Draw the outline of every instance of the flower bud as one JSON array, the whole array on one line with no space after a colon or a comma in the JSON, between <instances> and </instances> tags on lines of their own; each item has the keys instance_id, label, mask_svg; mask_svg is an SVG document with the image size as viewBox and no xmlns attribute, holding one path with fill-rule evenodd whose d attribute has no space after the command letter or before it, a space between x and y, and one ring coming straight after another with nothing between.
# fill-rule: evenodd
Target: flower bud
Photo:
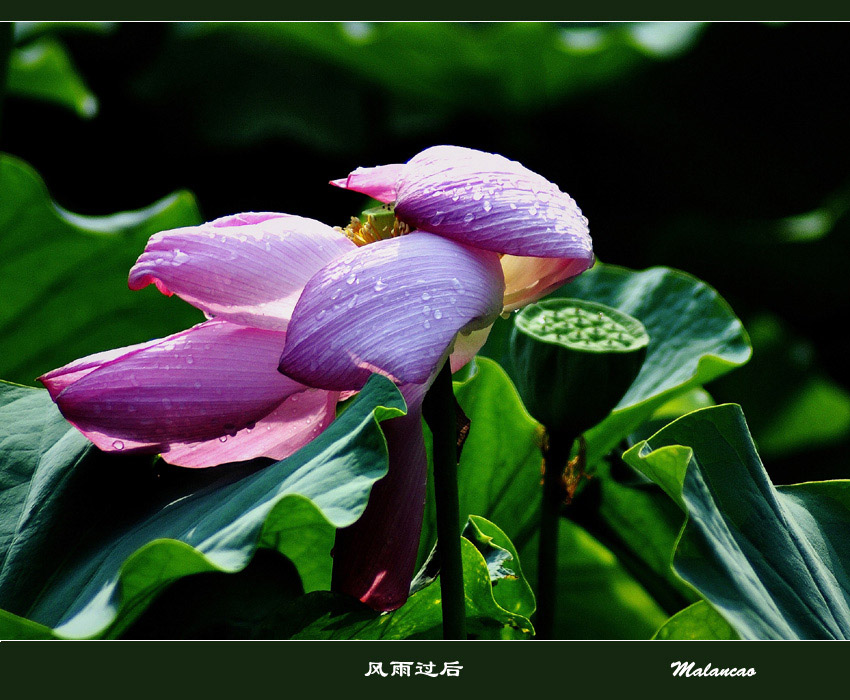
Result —
<instances>
[{"instance_id":1,"label":"flower bud","mask_svg":"<svg viewBox=\"0 0 850 700\"><path fill-rule=\"evenodd\" d=\"M577 437L606 417L622 398L636 377L645 359L649 338L643 325L631 316L601 304L577 299L552 299L530 305L517 315L509 342L510 360L518 390L529 412L550 431L558 431L570 436Z\"/></svg>"}]
</instances>

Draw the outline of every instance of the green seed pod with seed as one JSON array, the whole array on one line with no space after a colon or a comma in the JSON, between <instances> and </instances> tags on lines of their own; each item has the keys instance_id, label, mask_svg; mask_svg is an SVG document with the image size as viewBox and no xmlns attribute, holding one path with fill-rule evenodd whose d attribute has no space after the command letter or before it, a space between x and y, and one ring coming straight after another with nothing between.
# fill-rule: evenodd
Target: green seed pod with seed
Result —
<instances>
[{"instance_id":1,"label":"green seed pod with seed","mask_svg":"<svg viewBox=\"0 0 850 700\"><path fill-rule=\"evenodd\" d=\"M598 303L575 299L552 299L530 305L517 315L509 342L510 357L518 390L530 413L550 430L576 437L605 418L617 404L632 384L645 360L649 337L639 321L617 310Z\"/></svg>"}]
</instances>

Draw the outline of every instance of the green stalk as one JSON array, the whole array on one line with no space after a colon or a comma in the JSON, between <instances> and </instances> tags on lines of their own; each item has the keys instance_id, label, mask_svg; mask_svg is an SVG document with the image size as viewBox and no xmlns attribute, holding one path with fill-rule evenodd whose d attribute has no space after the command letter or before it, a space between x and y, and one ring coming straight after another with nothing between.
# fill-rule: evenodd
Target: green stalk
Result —
<instances>
[{"instance_id":1,"label":"green stalk","mask_svg":"<svg viewBox=\"0 0 850 700\"><path fill-rule=\"evenodd\" d=\"M558 531L561 509L564 499L564 490L562 477L569 458L574 439L552 430L549 434L549 442L544 454L544 464L543 491L541 507L540 534L538 560L537 613L535 619L535 631L538 639L552 639L553 635L557 592L558 548Z\"/></svg>"},{"instance_id":2,"label":"green stalk","mask_svg":"<svg viewBox=\"0 0 850 700\"><path fill-rule=\"evenodd\" d=\"M423 401L423 413L433 435L433 464L438 550L440 565L440 582L442 599L443 639L466 639L465 599L461 553L461 538L457 476L457 421L450 366L447 360Z\"/></svg>"}]
</instances>

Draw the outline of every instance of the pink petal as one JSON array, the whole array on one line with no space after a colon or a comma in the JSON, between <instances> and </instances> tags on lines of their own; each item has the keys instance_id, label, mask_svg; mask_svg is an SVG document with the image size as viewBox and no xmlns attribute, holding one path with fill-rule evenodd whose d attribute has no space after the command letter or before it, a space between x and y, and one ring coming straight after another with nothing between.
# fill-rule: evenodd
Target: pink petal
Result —
<instances>
[{"instance_id":1,"label":"pink petal","mask_svg":"<svg viewBox=\"0 0 850 700\"><path fill-rule=\"evenodd\" d=\"M421 152L406 164L397 189L396 214L412 227L449 237L481 248L514 255L582 259L591 264L593 256L587 222L573 199L554 184L516 162L499 155L453 146L436 146Z\"/></svg>"},{"instance_id":2,"label":"pink petal","mask_svg":"<svg viewBox=\"0 0 850 700\"><path fill-rule=\"evenodd\" d=\"M537 258L506 255L500 258L506 283L504 302L504 311L509 312L520 308L537 300L571 280L593 265L592 259L589 265L586 259Z\"/></svg>"},{"instance_id":3,"label":"pink petal","mask_svg":"<svg viewBox=\"0 0 850 700\"><path fill-rule=\"evenodd\" d=\"M305 390L303 386L276 371L280 349L285 341L285 333L242 327L220 320L213 320L160 340L84 359L44 376L43 382L54 391L61 386L54 399L63 415L100 448L108 451L123 450L167 451L169 444L202 441L238 433L268 416L289 396Z\"/></svg>"},{"instance_id":4,"label":"pink petal","mask_svg":"<svg viewBox=\"0 0 850 700\"><path fill-rule=\"evenodd\" d=\"M416 232L408 235L367 245L330 263L309 281L292 315L279 371L307 385L337 391L361 388L372 373L380 373L399 383L424 383L446 355L458 331L488 326L502 310L504 281L498 255L476 250L437 236Z\"/></svg>"},{"instance_id":5,"label":"pink petal","mask_svg":"<svg viewBox=\"0 0 850 700\"><path fill-rule=\"evenodd\" d=\"M61 392L69 386L100 367L123 356L143 348L157 344L162 341L158 339L152 341L101 352L78 359L62 367L51 371L37 378L46 388L54 401Z\"/></svg>"},{"instance_id":6,"label":"pink petal","mask_svg":"<svg viewBox=\"0 0 850 700\"><path fill-rule=\"evenodd\" d=\"M223 218L200 226L164 231L151 237L144 252L130 271L129 287L136 290L153 283L165 294L175 293L209 315L252 327L284 331L302 288L311 276L336 257L354 249L355 245L341 233L315 220L275 213L248 213Z\"/></svg>"},{"instance_id":7,"label":"pink petal","mask_svg":"<svg viewBox=\"0 0 850 700\"><path fill-rule=\"evenodd\" d=\"M353 190L367 195L379 201L386 203L396 201L396 187L404 165L399 163L381 166L366 168L359 168L354 171L346 178L331 181L330 184L341 188Z\"/></svg>"},{"instance_id":8,"label":"pink petal","mask_svg":"<svg viewBox=\"0 0 850 700\"><path fill-rule=\"evenodd\" d=\"M184 467L203 467L263 457L281 460L293 454L315 438L334 420L338 393L311 389L287 398L276 408L249 428L244 428L233 435L223 435L208 441L189 443L171 443L162 457L167 462Z\"/></svg>"},{"instance_id":9,"label":"pink petal","mask_svg":"<svg viewBox=\"0 0 850 700\"><path fill-rule=\"evenodd\" d=\"M396 609L406 601L415 566L423 517L426 491L427 463L421 421L421 403L430 381L425 384L400 387L408 405L408 415L382 422L382 427L387 443L389 458L389 473L373 487L366 511L354 525L337 531L334 552L332 589L355 597L375 609L383 611Z\"/></svg>"}]
</instances>

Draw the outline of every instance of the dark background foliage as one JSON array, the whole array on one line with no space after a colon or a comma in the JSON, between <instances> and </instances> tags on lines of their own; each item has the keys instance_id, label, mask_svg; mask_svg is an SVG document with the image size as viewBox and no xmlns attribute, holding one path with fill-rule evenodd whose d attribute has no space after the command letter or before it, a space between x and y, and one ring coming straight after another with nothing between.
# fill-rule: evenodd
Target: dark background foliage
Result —
<instances>
[{"instance_id":1,"label":"dark background foliage","mask_svg":"<svg viewBox=\"0 0 850 700\"><path fill-rule=\"evenodd\" d=\"M741 403L774 479L780 483L849 476L850 381L843 324L850 302L845 274L850 233L850 113L848 28L841 24L587 25L527 24L306 24L199 26L141 23L120 25L103 34L69 32L62 37L78 69L101 104L97 116L88 120L50 103L10 97L4 110L0 147L30 162L41 173L59 204L73 211L92 215L142 207L178 188L195 192L205 219L245 210L286 210L340 225L360 209L362 198L325 185L357 166L404 161L429 144L452 143L502 153L545 175L575 197L589 218L598 258L633 268L667 265L687 270L717 288L744 321L756 347L751 365L708 387L716 400Z\"/></svg>"}]
</instances>

